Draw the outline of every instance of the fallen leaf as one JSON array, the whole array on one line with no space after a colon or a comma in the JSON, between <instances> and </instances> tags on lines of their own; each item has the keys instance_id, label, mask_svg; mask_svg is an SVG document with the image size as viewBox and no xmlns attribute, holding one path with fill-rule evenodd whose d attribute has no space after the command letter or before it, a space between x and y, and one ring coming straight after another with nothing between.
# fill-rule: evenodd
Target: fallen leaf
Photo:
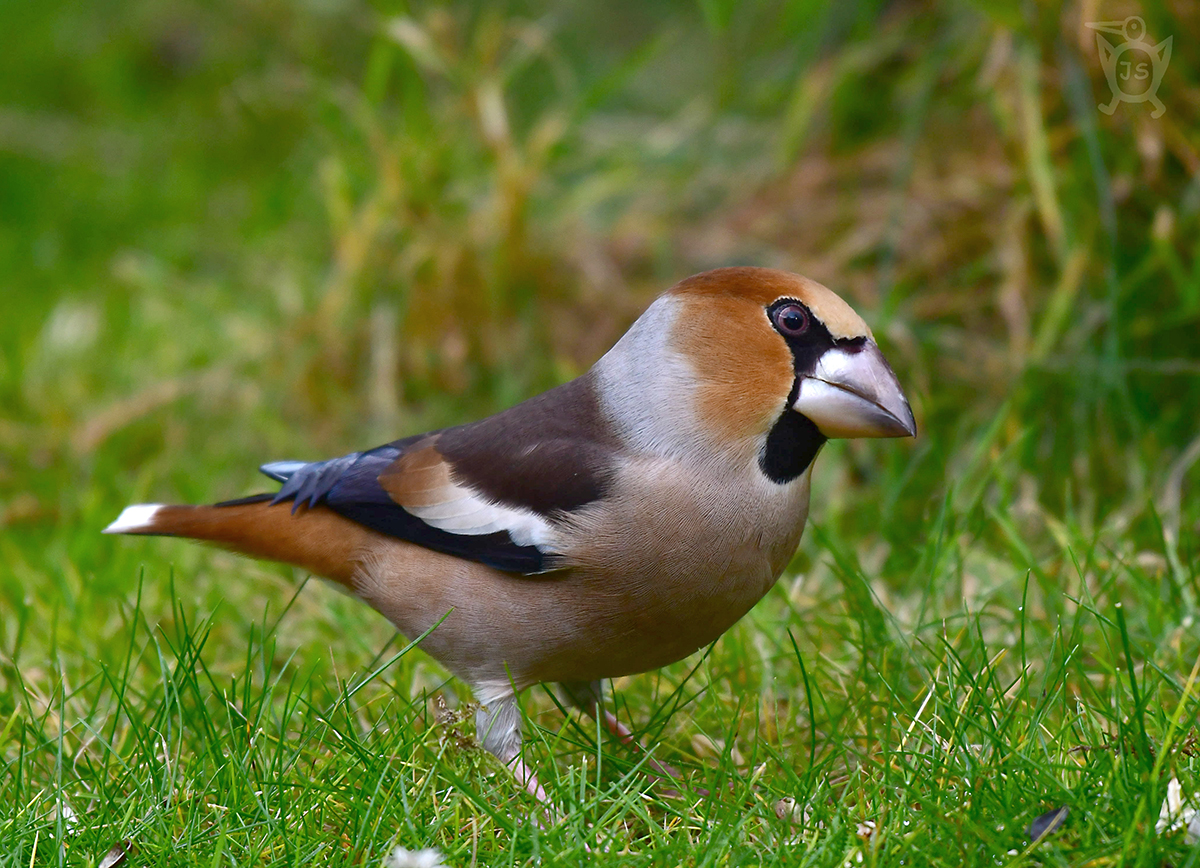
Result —
<instances>
[{"instance_id":1,"label":"fallen leaf","mask_svg":"<svg viewBox=\"0 0 1200 868\"><path fill-rule=\"evenodd\" d=\"M133 850L132 842L129 840L124 840L113 846L98 864L97 868L116 868L124 863L127 857Z\"/></svg>"},{"instance_id":2,"label":"fallen leaf","mask_svg":"<svg viewBox=\"0 0 1200 868\"><path fill-rule=\"evenodd\" d=\"M1048 836L1062 827L1070 813L1068 807L1063 806L1038 816L1033 820L1027 831L1032 842L1036 843Z\"/></svg>"}]
</instances>

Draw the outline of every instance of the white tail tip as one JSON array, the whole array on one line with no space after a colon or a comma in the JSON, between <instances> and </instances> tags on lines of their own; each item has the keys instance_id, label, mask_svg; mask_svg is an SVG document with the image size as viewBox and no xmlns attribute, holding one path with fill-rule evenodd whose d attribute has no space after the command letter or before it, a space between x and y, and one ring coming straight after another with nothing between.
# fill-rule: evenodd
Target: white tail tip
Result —
<instances>
[{"instance_id":1,"label":"white tail tip","mask_svg":"<svg viewBox=\"0 0 1200 868\"><path fill-rule=\"evenodd\" d=\"M132 533L149 529L153 522L154 515L162 508L162 504L139 504L126 507L116 520L102 531L107 534Z\"/></svg>"}]
</instances>

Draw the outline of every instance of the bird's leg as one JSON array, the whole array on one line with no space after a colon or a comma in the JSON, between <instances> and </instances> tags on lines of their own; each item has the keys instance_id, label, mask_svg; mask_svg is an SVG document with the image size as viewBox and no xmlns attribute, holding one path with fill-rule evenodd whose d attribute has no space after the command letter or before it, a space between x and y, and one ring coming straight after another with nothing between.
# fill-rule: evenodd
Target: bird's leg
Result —
<instances>
[{"instance_id":1,"label":"bird's leg","mask_svg":"<svg viewBox=\"0 0 1200 868\"><path fill-rule=\"evenodd\" d=\"M543 805L550 806L551 802L533 770L521 757L521 717L515 694L510 693L504 697L491 697L480 707L476 714L477 737L482 746L509 768L521 786Z\"/></svg>"},{"instance_id":2,"label":"bird's leg","mask_svg":"<svg viewBox=\"0 0 1200 868\"><path fill-rule=\"evenodd\" d=\"M590 682L561 682L560 686L568 701L602 724L607 732L635 752L643 754L649 753L645 747L624 724L620 722L612 711L604 707L602 682L598 680ZM651 771L647 772L650 777L658 779L680 780L681 774L671 765L648 756L646 764Z\"/></svg>"}]
</instances>

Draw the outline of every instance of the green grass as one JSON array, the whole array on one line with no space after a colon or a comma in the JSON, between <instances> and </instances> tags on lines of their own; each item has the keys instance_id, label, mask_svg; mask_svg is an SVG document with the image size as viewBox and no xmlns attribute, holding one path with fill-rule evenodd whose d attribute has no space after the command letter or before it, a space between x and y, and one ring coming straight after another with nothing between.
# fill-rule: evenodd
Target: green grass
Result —
<instances>
[{"instance_id":1,"label":"green grass","mask_svg":"<svg viewBox=\"0 0 1200 868\"><path fill-rule=\"evenodd\" d=\"M1200 847L1154 829L1170 778L1200 803L1200 468L1200 246L1200 20L1181 3L1142 6L1150 38L1175 37L1159 121L1138 104L1099 114L1108 91L1077 7L996 2L607 4L598 6L217 3L173 6L131 1L100 8L28 3L5 13L12 38L0 66L0 592L0 866L93 865L128 840L127 865L380 865L394 846L439 848L447 865L1200 865ZM329 457L427 428L478 418L586 369L661 288L696 270L737 262L791 267L838 289L866 316L913 401L922 434L916 442L832 443L817 460L811 520L791 569L758 608L702 655L616 684L617 713L685 777L679 799L639 774L640 757L609 743L544 689L526 694L528 752L564 817L539 828L536 806L474 742L469 692L362 605L299 573L176 541L115 539L97 533L127 502L210 501L262 490L253 468L267 459ZM1066 806L1066 824L1036 845L1026 832L1033 819Z\"/></svg>"}]
</instances>

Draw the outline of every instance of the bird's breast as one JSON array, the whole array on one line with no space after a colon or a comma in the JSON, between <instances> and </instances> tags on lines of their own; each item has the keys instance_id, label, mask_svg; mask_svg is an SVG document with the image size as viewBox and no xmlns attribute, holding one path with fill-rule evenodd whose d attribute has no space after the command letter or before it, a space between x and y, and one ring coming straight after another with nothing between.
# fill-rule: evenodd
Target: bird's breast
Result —
<instances>
[{"instance_id":1,"label":"bird's breast","mask_svg":"<svg viewBox=\"0 0 1200 868\"><path fill-rule=\"evenodd\" d=\"M681 467L639 468L638 483L574 526L569 554L570 573L560 590L569 606L573 599L589 624L586 653L595 671L587 677L609 677L656 668L679 659L715 640L753 607L775 583L795 552L807 515L810 476L807 472L786 486L752 474L732 482L717 476L691 475Z\"/></svg>"}]
</instances>

